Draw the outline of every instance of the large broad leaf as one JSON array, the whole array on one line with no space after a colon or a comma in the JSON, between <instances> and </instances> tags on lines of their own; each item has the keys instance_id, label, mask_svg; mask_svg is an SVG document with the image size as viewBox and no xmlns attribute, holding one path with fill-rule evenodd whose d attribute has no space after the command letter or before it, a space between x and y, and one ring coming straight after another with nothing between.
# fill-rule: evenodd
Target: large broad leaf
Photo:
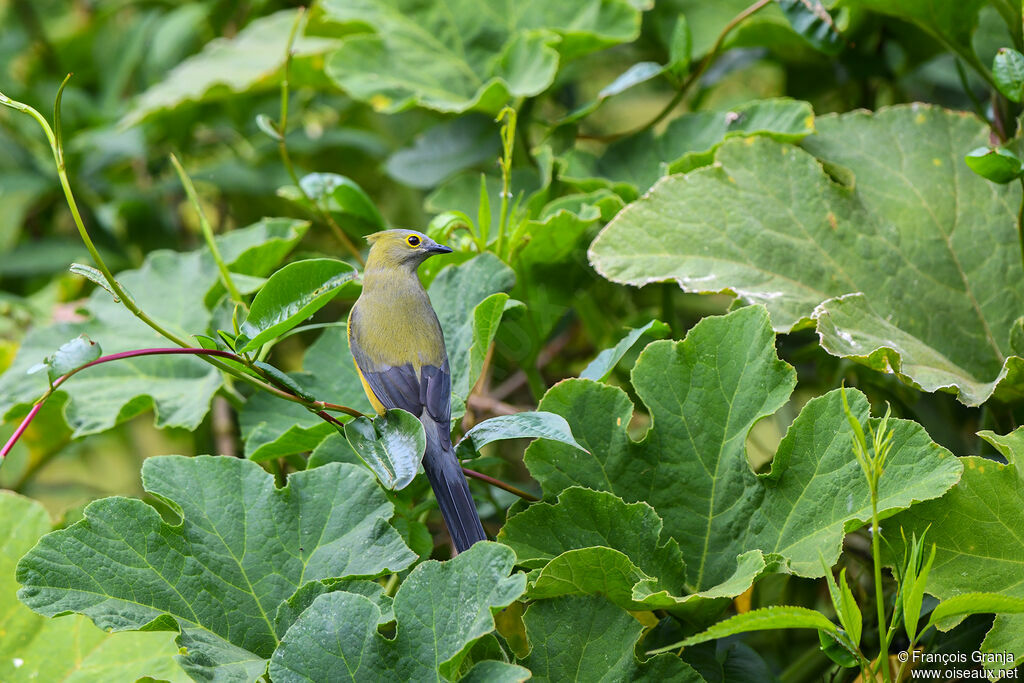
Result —
<instances>
[{"instance_id":1,"label":"large broad leaf","mask_svg":"<svg viewBox=\"0 0 1024 683\"><path fill-rule=\"evenodd\" d=\"M639 192L644 192L666 173L685 172L711 163L716 149L728 138L757 135L788 142L798 141L814 132L814 114L808 102L781 98L760 100L738 106L729 111L692 113L676 118L659 136L647 131L614 143L599 157L575 150L561 160L565 166L560 177L568 183L588 188L598 185L624 184Z\"/></svg>"},{"instance_id":2,"label":"large broad leaf","mask_svg":"<svg viewBox=\"0 0 1024 683\"><path fill-rule=\"evenodd\" d=\"M820 554L831 564L838 558L843 534L862 525L872 514L866 482L851 450L851 429L844 415L838 390L809 402L790 427L767 474L754 475L744 454L744 441L755 422L784 406L795 384L795 372L777 357L766 310L752 305L725 316L705 318L681 342L657 341L645 348L632 371L632 386L651 414L652 426L642 441L632 442L627 431L634 407L623 390L587 380L567 380L550 389L538 407L564 416L590 455L551 442L537 441L526 451L525 462L549 499L572 485L612 492L627 502L647 501L664 521L666 534L677 541L687 565L687 587L698 592L725 581L737 569L737 556L754 549L784 556L794 572L804 576L821 576ZM880 487L879 513L886 517L916 501L938 497L958 480L961 468L957 459L931 441L919 424L893 420L893 446ZM850 406L862 424L869 420L867 402L856 392Z\"/></svg>"},{"instance_id":3,"label":"large broad leaf","mask_svg":"<svg viewBox=\"0 0 1024 683\"><path fill-rule=\"evenodd\" d=\"M201 52L178 65L162 80L142 93L122 121L122 125L133 125L162 110L175 108L185 102L227 97L239 93L256 89L263 90L276 86L285 60L285 50L295 18L295 10L286 10L255 20L232 38L218 38L206 45ZM298 35L293 43L292 50L297 59L323 54L338 44L333 40Z\"/></svg>"},{"instance_id":4,"label":"large broad leaf","mask_svg":"<svg viewBox=\"0 0 1024 683\"><path fill-rule=\"evenodd\" d=\"M676 611L707 607L708 602L736 596L749 588L755 578L768 567L760 551L751 551L738 559L736 572L721 584L700 593L690 593L686 581L686 567L677 542L670 538L662 538L662 521L651 506L643 502L627 504L611 493L572 487L561 492L555 505L540 503L509 519L498 535L498 540L512 547L521 566L541 569L534 576L527 596L533 599L582 594L601 594L623 609L634 610L666 609Z\"/></svg>"},{"instance_id":5,"label":"large broad leaf","mask_svg":"<svg viewBox=\"0 0 1024 683\"><path fill-rule=\"evenodd\" d=\"M923 503L897 516L884 526L891 545L898 548L899 528L910 538L913 533L920 539L927 528L926 543L937 545L936 558L924 587L927 592L942 599L973 592L991 592L1024 599L1024 427L1002 437L987 431L980 434L1008 460L1006 465L978 457L962 457L965 467L960 483L939 500ZM998 615L982 646L984 652L1012 652L1015 657L1014 666L1024 661L1024 615Z\"/></svg>"},{"instance_id":6,"label":"large broad leaf","mask_svg":"<svg viewBox=\"0 0 1024 683\"><path fill-rule=\"evenodd\" d=\"M506 293L514 284L515 276L512 270L491 253L484 253L460 265L448 267L441 271L431 284L428 293L443 330L452 374L452 394L464 401L479 377L488 348L493 339L505 310L520 304L509 299Z\"/></svg>"},{"instance_id":7,"label":"large broad leaf","mask_svg":"<svg viewBox=\"0 0 1024 683\"><path fill-rule=\"evenodd\" d=\"M239 414L240 431L245 444L245 457L260 461L312 450L328 436L336 431L335 427L300 405L281 400L262 392L250 397ZM359 380L348 344L345 327L326 328L305 353L302 372L289 373L290 377L320 400L348 406L365 413L372 413L372 409Z\"/></svg>"},{"instance_id":8,"label":"large broad leaf","mask_svg":"<svg viewBox=\"0 0 1024 683\"><path fill-rule=\"evenodd\" d=\"M234 458L164 456L147 459L143 467L144 488L167 503L183 520L177 527L164 522L157 511L139 500L109 497L88 505L82 522L48 535L18 564L19 597L32 609L48 616L72 611L87 615L101 628L116 630L180 630L179 644L188 650L178 661L193 676L253 680L262 674L281 637L273 619L280 605L305 583L331 577L372 576L405 568L416 558L386 521L394 509L369 473L354 465L334 464L291 475L286 489L275 489L272 477L253 462Z\"/></svg>"},{"instance_id":9,"label":"large broad leaf","mask_svg":"<svg viewBox=\"0 0 1024 683\"><path fill-rule=\"evenodd\" d=\"M646 681L670 681L684 683L697 683L705 680L686 663L673 654L662 654L640 663L633 651L644 627L629 614L600 597L567 597L538 601L530 606L523 617L530 648L529 655L521 661L533 672L533 681L588 681L595 680Z\"/></svg>"},{"instance_id":10,"label":"large broad leaf","mask_svg":"<svg viewBox=\"0 0 1024 683\"><path fill-rule=\"evenodd\" d=\"M418 136L411 146L400 149L390 156L386 164L386 170L392 178L412 187L427 189L432 188L459 171L488 162L491 166L500 153L500 141L498 125L490 115L470 114L431 127Z\"/></svg>"},{"instance_id":11,"label":"large broad leaf","mask_svg":"<svg viewBox=\"0 0 1024 683\"><path fill-rule=\"evenodd\" d=\"M958 0L954 2L944 2L940 0L844 0L844 6L861 7L883 14L914 22L938 38L958 51L973 53L971 41L974 31L978 24L978 12L986 4L985 0Z\"/></svg>"},{"instance_id":12,"label":"large broad leaf","mask_svg":"<svg viewBox=\"0 0 1024 683\"><path fill-rule=\"evenodd\" d=\"M494 113L511 98L537 95L553 83L561 55L572 57L636 38L641 14L622 0L588 0L571 3L555 3L530 0L523 2L490 2L486 0L457 0L440 5L419 3L412 0L328 0L321 5L328 19L350 26L369 26L374 32L345 36L341 48L328 59L328 74L353 97L370 102L376 109L392 112L416 105L447 112L459 112L474 108Z\"/></svg>"},{"instance_id":13,"label":"large broad leaf","mask_svg":"<svg viewBox=\"0 0 1024 683\"><path fill-rule=\"evenodd\" d=\"M178 355L130 358L89 368L61 386L60 391L68 396L64 414L76 437L102 431L152 408L157 426L196 429L207 413L211 398L223 382L219 371L197 358ZM0 377L0 415L11 418L27 410L28 406L48 389L47 379L43 374L26 375L27 370L51 354L70 339L84 333L108 354L140 348L173 346L171 342L156 334L102 289L96 289L83 308L91 317L85 322L59 323L33 330L26 337L12 366ZM126 271L116 276L143 310L180 338L190 339L193 334L206 332L211 316L204 303L209 290L218 286L218 269L207 249L184 253L161 251L150 253L140 270ZM280 261L304 233L308 223L286 219L268 219L217 238L222 257L233 270L247 275L262 276Z\"/></svg>"},{"instance_id":14,"label":"large broad leaf","mask_svg":"<svg viewBox=\"0 0 1024 683\"><path fill-rule=\"evenodd\" d=\"M988 129L970 115L916 105L886 109L876 114L859 112L817 119L818 134L803 140L807 151L764 139L727 141L718 152L715 166L664 179L645 197L623 211L595 240L590 251L592 264L609 280L637 285L672 279L691 292L732 292L744 300L766 304L776 330L787 331L813 316L825 350L892 373L927 391L951 387L967 405L978 405L994 394L1009 399L1020 395L1019 379L1024 363L1011 351L1011 330L1024 305L1020 249L1015 228L1020 188L990 184L965 168L963 154L987 141Z\"/></svg>"},{"instance_id":15,"label":"large broad leaf","mask_svg":"<svg viewBox=\"0 0 1024 683\"><path fill-rule=\"evenodd\" d=\"M345 592L335 592L318 597L287 632L271 663L270 674L274 681L338 680L342 671L352 680L453 680L473 641L494 629L493 613L510 604L524 591L524 574L509 575L514 563L512 551L497 544L484 542L477 544L448 562L429 561L418 566L404 581L395 596L394 611L397 626L394 640L379 635L377 627L381 620L379 607L365 597Z\"/></svg>"},{"instance_id":16,"label":"large broad leaf","mask_svg":"<svg viewBox=\"0 0 1024 683\"><path fill-rule=\"evenodd\" d=\"M695 60L706 54L711 48L720 34L735 17L749 8L753 3L746 0L717 0L713 3L702 0L663 0L657 3L652 15L654 27L663 41L667 44L679 14L684 14L692 39L692 55ZM727 35L722 47L726 49L734 47L772 47L785 56L805 46L804 38L799 37L776 2L772 2L752 16L744 20ZM808 56L820 59L820 55L808 50Z\"/></svg>"},{"instance_id":17,"label":"large broad leaf","mask_svg":"<svg viewBox=\"0 0 1024 683\"><path fill-rule=\"evenodd\" d=\"M131 633L109 634L91 624L85 617L75 615L53 620L33 613L16 599L15 564L52 527L46 511L38 502L7 492L0 492L0 651L0 680L11 681L26 680L84 682L102 680L134 680L143 676L174 681L189 680L174 660L177 650L169 633Z\"/></svg>"}]
</instances>

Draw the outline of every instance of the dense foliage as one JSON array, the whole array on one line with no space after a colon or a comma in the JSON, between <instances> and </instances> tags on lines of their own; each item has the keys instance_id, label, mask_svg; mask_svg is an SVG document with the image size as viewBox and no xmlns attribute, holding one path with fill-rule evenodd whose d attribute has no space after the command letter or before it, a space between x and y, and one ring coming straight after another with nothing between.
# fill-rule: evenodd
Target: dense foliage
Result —
<instances>
[{"instance_id":1,"label":"dense foliage","mask_svg":"<svg viewBox=\"0 0 1024 683\"><path fill-rule=\"evenodd\" d=\"M0 653L0 680L458 680L887 681L928 666L901 653L1011 653L961 665L997 671L1024 664L1024 431L1018 430L1024 394L1024 29L1020 4L1006 0L518 0L319 0L306 9L275 0L0 2L0 437ZM345 338L345 317L359 293L366 235L388 227L415 227L455 249L420 268L445 335L452 371L453 433L490 539L456 556L419 465L425 438L416 417L398 410L373 420Z\"/></svg>"}]
</instances>

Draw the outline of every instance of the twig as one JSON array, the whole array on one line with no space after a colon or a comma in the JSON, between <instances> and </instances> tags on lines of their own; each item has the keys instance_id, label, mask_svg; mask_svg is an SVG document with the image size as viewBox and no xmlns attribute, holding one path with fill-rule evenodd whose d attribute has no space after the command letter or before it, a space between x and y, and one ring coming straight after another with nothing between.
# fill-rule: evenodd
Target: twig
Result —
<instances>
[{"instance_id":1,"label":"twig","mask_svg":"<svg viewBox=\"0 0 1024 683\"><path fill-rule=\"evenodd\" d=\"M599 137L605 141L611 141L624 137L635 135L655 126L667 117L683 99L691 87L697 83L717 56L726 37L739 24L772 2L772 0L758 0L738 14L725 25L717 37L712 47L695 69L681 85L669 103L649 122L631 131L614 135Z\"/></svg>"},{"instance_id":2,"label":"twig","mask_svg":"<svg viewBox=\"0 0 1024 683\"><path fill-rule=\"evenodd\" d=\"M487 412L496 415L512 415L530 409L525 407L515 406L496 399L486 394L470 395L467 403L474 411Z\"/></svg>"},{"instance_id":3,"label":"twig","mask_svg":"<svg viewBox=\"0 0 1024 683\"><path fill-rule=\"evenodd\" d=\"M219 395L214 397L212 408L212 428L216 450L218 454L234 457L238 456L235 438L235 432L231 405L225 396Z\"/></svg>"},{"instance_id":4,"label":"twig","mask_svg":"<svg viewBox=\"0 0 1024 683\"><path fill-rule=\"evenodd\" d=\"M462 467L462 470L466 476L474 478L511 493L531 502L538 502L540 498L499 480L479 472Z\"/></svg>"}]
</instances>

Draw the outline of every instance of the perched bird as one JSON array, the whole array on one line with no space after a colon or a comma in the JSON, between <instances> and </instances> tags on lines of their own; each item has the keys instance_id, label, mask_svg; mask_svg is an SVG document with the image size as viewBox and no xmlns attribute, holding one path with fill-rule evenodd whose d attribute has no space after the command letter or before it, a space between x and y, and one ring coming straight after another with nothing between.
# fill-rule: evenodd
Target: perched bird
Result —
<instances>
[{"instance_id":1,"label":"perched bird","mask_svg":"<svg viewBox=\"0 0 1024 683\"><path fill-rule=\"evenodd\" d=\"M386 409L401 408L419 417L426 433L426 448L422 462L457 552L461 552L476 542L486 538L466 480L455 454L450 438L451 378L443 334L435 312L417 274L418 266L430 256L453 251L421 233L411 230L391 229L367 236L371 245L363 276L363 289L348 318L348 337L354 361L366 394L377 413L383 415Z\"/></svg>"}]
</instances>

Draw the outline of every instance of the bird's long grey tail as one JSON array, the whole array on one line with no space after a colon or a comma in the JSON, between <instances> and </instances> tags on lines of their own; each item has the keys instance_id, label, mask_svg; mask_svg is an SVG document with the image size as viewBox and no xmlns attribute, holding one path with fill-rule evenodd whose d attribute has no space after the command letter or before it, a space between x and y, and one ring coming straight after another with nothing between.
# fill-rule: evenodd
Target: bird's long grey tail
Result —
<instances>
[{"instance_id":1,"label":"bird's long grey tail","mask_svg":"<svg viewBox=\"0 0 1024 683\"><path fill-rule=\"evenodd\" d=\"M440 437L427 425L427 444L423 460L424 469L431 485L450 535L457 552L462 552L478 541L486 540L486 536L466 479L449 439Z\"/></svg>"}]
</instances>

